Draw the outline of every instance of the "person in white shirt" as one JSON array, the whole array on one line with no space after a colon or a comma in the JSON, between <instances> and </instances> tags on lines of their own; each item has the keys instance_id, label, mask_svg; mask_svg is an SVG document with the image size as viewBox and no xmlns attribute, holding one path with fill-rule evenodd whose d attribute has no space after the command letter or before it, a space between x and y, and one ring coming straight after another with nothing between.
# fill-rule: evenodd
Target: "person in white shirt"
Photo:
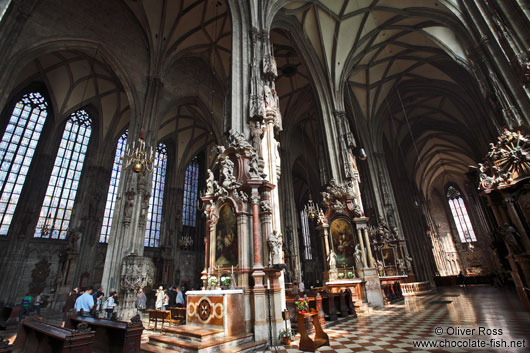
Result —
<instances>
[{"instance_id":1,"label":"person in white shirt","mask_svg":"<svg viewBox=\"0 0 530 353\"><path fill-rule=\"evenodd\" d=\"M106 307L107 319L111 319L115 308L117 304L116 301L117 296L117 292L115 291L114 290L108 298L106 303Z\"/></svg>"},{"instance_id":2,"label":"person in white shirt","mask_svg":"<svg viewBox=\"0 0 530 353\"><path fill-rule=\"evenodd\" d=\"M300 294L303 294L305 291L305 286L303 281L300 281L299 286L299 290Z\"/></svg>"},{"instance_id":3,"label":"person in white shirt","mask_svg":"<svg viewBox=\"0 0 530 353\"><path fill-rule=\"evenodd\" d=\"M160 286L156 293L156 297L155 308L157 310L162 310L164 298L164 294L165 294L162 286Z\"/></svg>"}]
</instances>

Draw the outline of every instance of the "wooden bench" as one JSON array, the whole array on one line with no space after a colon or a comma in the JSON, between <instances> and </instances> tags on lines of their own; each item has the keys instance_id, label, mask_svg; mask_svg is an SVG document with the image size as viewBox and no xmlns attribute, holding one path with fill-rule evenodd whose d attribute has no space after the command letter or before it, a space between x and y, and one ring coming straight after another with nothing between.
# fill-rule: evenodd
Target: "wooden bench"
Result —
<instances>
[{"instance_id":1,"label":"wooden bench","mask_svg":"<svg viewBox=\"0 0 530 353\"><path fill-rule=\"evenodd\" d=\"M171 321L170 325L174 322L176 322L178 326L186 323L186 308L180 307L170 307L169 309L171 313Z\"/></svg>"},{"instance_id":2,"label":"wooden bench","mask_svg":"<svg viewBox=\"0 0 530 353\"><path fill-rule=\"evenodd\" d=\"M36 319L26 319L22 321L18 330L16 339L13 344L13 352L18 352L61 353L88 353L92 352L92 347L95 333L84 327L79 330L74 330L55 326Z\"/></svg>"},{"instance_id":3,"label":"wooden bench","mask_svg":"<svg viewBox=\"0 0 530 353\"><path fill-rule=\"evenodd\" d=\"M332 321L337 320L337 310L335 304L335 297L334 293L329 292L327 293L323 293L322 296L322 303L324 310L325 314L329 316L328 317L327 320Z\"/></svg>"},{"instance_id":4,"label":"wooden bench","mask_svg":"<svg viewBox=\"0 0 530 353\"><path fill-rule=\"evenodd\" d=\"M172 323L171 311L169 310L158 310L148 309L147 311L149 315L149 327L147 328L151 328L151 322L155 321L155 328L153 329L157 330L157 325L160 320L162 322L161 327L162 325L161 330L164 326L164 323L167 321L170 327Z\"/></svg>"},{"instance_id":5,"label":"wooden bench","mask_svg":"<svg viewBox=\"0 0 530 353\"><path fill-rule=\"evenodd\" d=\"M312 308L310 313L302 314L297 314L298 327L298 331L300 335L299 349L305 351L310 351L314 352L318 348L324 345L329 345L329 338L327 334L323 331L321 326L317 311ZM305 322L306 318L312 319L312 322L315 330L315 334L313 338L310 338L307 332Z\"/></svg>"},{"instance_id":6,"label":"wooden bench","mask_svg":"<svg viewBox=\"0 0 530 353\"><path fill-rule=\"evenodd\" d=\"M140 353L141 337L144 328L138 316L138 321L134 323L132 322L118 321L100 318L81 316L74 314L66 318L65 326L72 328L77 328L79 324L84 323L88 325L95 333L93 352L98 353Z\"/></svg>"}]
</instances>

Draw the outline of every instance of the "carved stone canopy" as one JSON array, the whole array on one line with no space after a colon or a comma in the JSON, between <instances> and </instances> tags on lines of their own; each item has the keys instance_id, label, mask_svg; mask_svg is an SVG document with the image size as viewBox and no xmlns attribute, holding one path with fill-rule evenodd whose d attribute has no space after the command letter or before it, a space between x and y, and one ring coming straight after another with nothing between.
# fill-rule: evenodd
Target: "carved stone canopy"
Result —
<instances>
[{"instance_id":1,"label":"carved stone canopy","mask_svg":"<svg viewBox=\"0 0 530 353\"><path fill-rule=\"evenodd\" d=\"M374 244L385 244L394 243L399 240L397 232L397 228L390 229L390 228L384 218L380 216L376 224L375 224L369 228L369 232L372 240Z\"/></svg>"},{"instance_id":2,"label":"carved stone canopy","mask_svg":"<svg viewBox=\"0 0 530 353\"><path fill-rule=\"evenodd\" d=\"M499 136L496 144L490 143L490 149L483 163L479 163L479 184L479 190L489 193L494 190L500 190L514 185L530 176L530 140L528 136L521 134L521 131L513 132L507 129Z\"/></svg>"},{"instance_id":3,"label":"carved stone canopy","mask_svg":"<svg viewBox=\"0 0 530 353\"><path fill-rule=\"evenodd\" d=\"M345 214L354 217L361 217L363 216L361 208L356 201L357 195L354 188L353 182L350 180L344 183L340 184L333 179L331 179L325 191L321 193L323 201L322 202L328 210L336 214Z\"/></svg>"}]
</instances>

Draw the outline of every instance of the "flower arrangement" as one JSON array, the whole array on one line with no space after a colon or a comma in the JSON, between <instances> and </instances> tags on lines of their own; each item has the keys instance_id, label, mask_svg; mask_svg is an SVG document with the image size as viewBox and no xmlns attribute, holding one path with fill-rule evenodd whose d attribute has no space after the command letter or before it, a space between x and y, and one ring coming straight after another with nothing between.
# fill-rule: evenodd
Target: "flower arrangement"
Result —
<instances>
[{"instance_id":1,"label":"flower arrangement","mask_svg":"<svg viewBox=\"0 0 530 353\"><path fill-rule=\"evenodd\" d=\"M350 271L347 273L347 277L350 279L354 278L354 273Z\"/></svg>"},{"instance_id":2,"label":"flower arrangement","mask_svg":"<svg viewBox=\"0 0 530 353\"><path fill-rule=\"evenodd\" d=\"M231 277L229 276L222 276L220 280L221 284L221 285L226 286L230 286L231 282Z\"/></svg>"},{"instance_id":3,"label":"flower arrangement","mask_svg":"<svg viewBox=\"0 0 530 353\"><path fill-rule=\"evenodd\" d=\"M212 287L215 287L216 286L218 282L216 277L210 277L209 281L209 285Z\"/></svg>"},{"instance_id":4,"label":"flower arrangement","mask_svg":"<svg viewBox=\"0 0 530 353\"><path fill-rule=\"evenodd\" d=\"M344 273L343 272L339 272L338 274L338 278L342 279L343 277L344 279Z\"/></svg>"},{"instance_id":5,"label":"flower arrangement","mask_svg":"<svg viewBox=\"0 0 530 353\"><path fill-rule=\"evenodd\" d=\"M308 301L303 298L301 298L295 301L295 305L297 310L300 314L304 314L308 312L309 308Z\"/></svg>"}]
</instances>

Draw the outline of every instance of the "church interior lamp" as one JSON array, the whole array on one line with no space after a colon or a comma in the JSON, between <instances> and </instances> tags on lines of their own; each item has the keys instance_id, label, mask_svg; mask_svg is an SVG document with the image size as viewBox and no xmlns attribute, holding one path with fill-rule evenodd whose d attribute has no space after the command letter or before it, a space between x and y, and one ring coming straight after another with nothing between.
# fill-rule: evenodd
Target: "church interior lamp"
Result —
<instances>
[{"instance_id":1,"label":"church interior lamp","mask_svg":"<svg viewBox=\"0 0 530 353\"><path fill-rule=\"evenodd\" d=\"M128 146L123 159L124 161L124 169L131 170L136 173L141 173L145 170L152 173L153 169L154 153L152 146L147 148L144 140L145 134L143 129L137 142L133 140L133 144Z\"/></svg>"}]
</instances>

